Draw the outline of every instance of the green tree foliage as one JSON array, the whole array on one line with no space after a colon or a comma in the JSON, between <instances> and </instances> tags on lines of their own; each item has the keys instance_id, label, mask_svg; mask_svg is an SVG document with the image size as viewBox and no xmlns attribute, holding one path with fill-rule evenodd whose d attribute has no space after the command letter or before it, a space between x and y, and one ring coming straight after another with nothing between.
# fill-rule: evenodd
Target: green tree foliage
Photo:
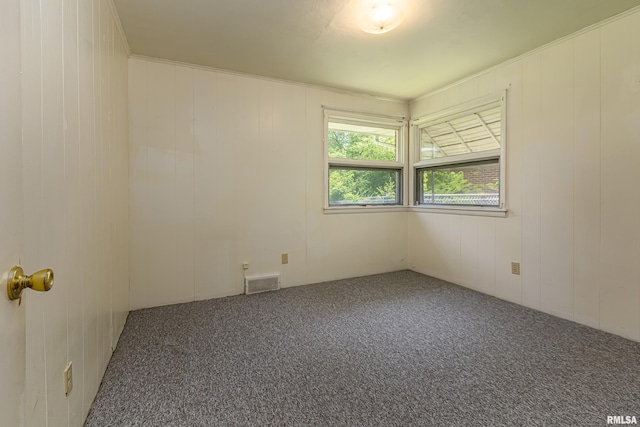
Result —
<instances>
[{"instance_id":1,"label":"green tree foliage","mask_svg":"<svg viewBox=\"0 0 640 427\"><path fill-rule=\"evenodd\" d=\"M395 146L395 139L392 137L375 137L369 134L362 134L351 132L329 131L329 136L328 153L330 158L338 158L368 160L396 161Z\"/></svg>"},{"instance_id":2,"label":"green tree foliage","mask_svg":"<svg viewBox=\"0 0 640 427\"><path fill-rule=\"evenodd\" d=\"M431 193L433 187L435 194L462 194L470 192L470 183L466 180L462 171L442 171L436 170L434 171L426 171L423 175L423 187L427 193Z\"/></svg>"},{"instance_id":3,"label":"green tree foliage","mask_svg":"<svg viewBox=\"0 0 640 427\"><path fill-rule=\"evenodd\" d=\"M329 199L331 204L350 202L357 203L366 198L380 197L395 200L397 173L393 170L341 169L332 169L329 176L330 184L330 190ZM395 137L377 137L367 134L360 134L352 132L328 131L328 155L332 158L371 160L385 160L396 161L395 144Z\"/></svg>"},{"instance_id":4,"label":"green tree foliage","mask_svg":"<svg viewBox=\"0 0 640 427\"><path fill-rule=\"evenodd\" d=\"M466 194L499 192L499 183L497 178L492 182L487 182L483 184L477 183L483 179L475 177L481 173L477 169L469 172L476 183L472 183L465 177L465 173L461 170L444 170L425 171L423 174L423 187L426 193L430 193L432 189L432 180L435 186L433 189L435 194Z\"/></svg>"},{"instance_id":5,"label":"green tree foliage","mask_svg":"<svg viewBox=\"0 0 640 427\"><path fill-rule=\"evenodd\" d=\"M493 182L483 184L470 182L467 178L469 175L465 176L465 172L461 170L440 169L434 170L425 170L422 174L423 191L425 196L433 193L437 195L474 194L485 194L493 192L497 194L499 185L497 179ZM481 173L478 171L467 171L471 176L473 181L481 181L480 177L475 177ZM452 197L449 202L454 203L457 199Z\"/></svg>"}]
</instances>

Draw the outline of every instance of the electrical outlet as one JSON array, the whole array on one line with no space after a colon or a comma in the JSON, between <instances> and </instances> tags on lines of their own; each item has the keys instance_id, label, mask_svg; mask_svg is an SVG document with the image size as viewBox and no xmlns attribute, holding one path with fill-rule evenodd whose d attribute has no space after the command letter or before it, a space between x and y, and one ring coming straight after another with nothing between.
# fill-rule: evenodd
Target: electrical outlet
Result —
<instances>
[{"instance_id":1,"label":"electrical outlet","mask_svg":"<svg viewBox=\"0 0 640 427\"><path fill-rule=\"evenodd\" d=\"M69 362L65 368L64 371L64 386L65 396L69 396L70 393L73 387L72 366L72 362Z\"/></svg>"},{"instance_id":2,"label":"electrical outlet","mask_svg":"<svg viewBox=\"0 0 640 427\"><path fill-rule=\"evenodd\" d=\"M518 262L512 262L511 265L511 270L512 274L516 275L520 275L520 263Z\"/></svg>"},{"instance_id":3,"label":"electrical outlet","mask_svg":"<svg viewBox=\"0 0 640 427\"><path fill-rule=\"evenodd\" d=\"M288 259L288 253L283 253L281 257L282 259L282 264L288 264L289 260Z\"/></svg>"},{"instance_id":4,"label":"electrical outlet","mask_svg":"<svg viewBox=\"0 0 640 427\"><path fill-rule=\"evenodd\" d=\"M247 262L243 262L242 266L244 270L250 269L249 268L249 263Z\"/></svg>"}]
</instances>

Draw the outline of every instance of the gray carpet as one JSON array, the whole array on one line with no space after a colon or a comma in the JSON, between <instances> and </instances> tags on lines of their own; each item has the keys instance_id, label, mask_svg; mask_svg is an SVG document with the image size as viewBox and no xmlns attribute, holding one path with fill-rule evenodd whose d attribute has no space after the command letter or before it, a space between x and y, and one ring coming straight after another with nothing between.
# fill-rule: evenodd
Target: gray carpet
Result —
<instances>
[{"instance_id":1,"label":"gray carpet","mask_svg":"<svg viewBox=\"0 0 640 427\"><path fill-rule=\"evenodd\" d=\"M135 311L130 314L85 426L519 426L607 426L607 415L636 416L640 423L640 344L459 287L414 272L405 271L286 289L271 293L220 299Z\"/></svg>"}]
</instances>

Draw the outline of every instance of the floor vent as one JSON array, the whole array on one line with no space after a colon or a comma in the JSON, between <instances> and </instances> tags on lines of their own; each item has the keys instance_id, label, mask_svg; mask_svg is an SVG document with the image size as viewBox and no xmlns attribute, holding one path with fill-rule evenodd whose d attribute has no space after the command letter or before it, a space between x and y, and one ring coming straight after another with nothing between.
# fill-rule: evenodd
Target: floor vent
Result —
<instances>
[{"instance_id":1,"label":"floor vent","mask_svg":"<svg viewBox=\"0 0 640 427\"><path fill-rule=\"evenodd\" d=\"M280 289L280 274L274 275L257 276L249 277L245 277L245 292L247 295L252 294L268 291L274 291Z\"/></svg>"}]
</instances>

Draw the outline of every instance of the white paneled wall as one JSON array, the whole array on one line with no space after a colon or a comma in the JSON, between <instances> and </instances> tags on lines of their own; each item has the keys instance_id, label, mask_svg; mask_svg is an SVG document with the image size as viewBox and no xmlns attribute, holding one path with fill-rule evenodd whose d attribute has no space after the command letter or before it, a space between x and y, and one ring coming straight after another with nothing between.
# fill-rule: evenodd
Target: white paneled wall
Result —
<instances>
[{"instance_id":1,"label":"white paneled wall","mask_svg":"<svg viewBox=\"0 0 640 427\"><path fill-rule=\"evenodd\" d=\"M0 263L2 296L0 300L0 367L0 404L1 424L9 426L22 426L24 415L21 410L24 406L25 382L25 352L26 338L25 333L26 313L25 306L9 300L5 295L6 281L5 272L14 265L18 264L23 251L23 206L22 181L21 106L20 72L21 68L20 39L20 8L19 0L3 0L0 4L0 57L2 61L0 68L0 157L3 161L3 166L0 170L0 200L4 201L4 209L0 210Z\"/></svg>"},{"instance_id":2,"label":"white paneled wall","mask_svg":"<svg viewBox=\"0 0 640 427\"><path fill-rule=\"evenodd\" d=\"M141 58L130 58L111 0L20 0L22 87L5 99L21 97L21 114L2 106L22 127L22 171L23 207L24 241L21 261L27 273L48 267L55 269L56 285L48 294L26 292L26 358L25 425L83 425L130 308L141 308L243 293L243 262L249 262L248 275L281 272L283 287L409 268L467 286L492 295L637 340L640 336L640 84L640 13L632 14L539 50L416 101L407 104L278 81ZM404 212L325 215L323 211L323 105L418 117L508 87L508 123L507 218ZM74 364L74 391L65 398L61 374L68 360ZM522 262L522 275L510 275L510 262ZM280 254L289 253L288 265L281 265ZM17 64L4 73L17 78ZM4 9L17 14L17 1ZM19 149L14 143L3 152Z\"/></svg>"},{"instance_id":3,"label":"white paneled wall","mask_svg":"<svg viewBox=\"0 0 640 427\"><path fill-rule=\"evenodd\" d=\"M599 290L601 326L607 330L629 335L639 339L640 295L640 188L640 99L640 13L601 30L601 109L600 114L602 139L600 160L601 170L600 178L601 182L601 245L600 269L601 285Z\"/></svg>"},{"instance_id":4,"label":"white paneled wall","mask_svg":"<svg viewBox=\"0 0 640 427\"><path fill-rule=\"evenodd\" d=\"M25 241L22 262L27 273L49 267L55 271L55 286L49 293L27 292L23 298L27 308L27 369L25 407L26 426L81 426L88 412L129 311L128 232L128 176L127 49L111 0L21 0L22 22L22 141ZM74 387L69 397L65 397L62 372L69 360L73 363Z\"/></svg>"},{"instance_id":5,"label":"white paneled wall","mask_svg":"<svg viewBox=\"0 0 640 427\"><path fill-rule=\"evenodd\" d=\"M553 44L411 103L411 117L416 118L497 90L508 88L507 198L509 213L507 218L489 218L415 212L409 213L408 251L410 268L521 304L640 341L640 184L640 85L633 83L640 79L640 13L636 12ZM511 261L521 262L521 276L510 275Z\"/></svg>"},{"instance_id":6,"label":"white paneled wall","mask_svg":"<svg viewBox=\"0 0 640 427\"><path fill-rule=\"evenodd\" d=\"M133 57L129 62L130 130L130 185L131 307L139 308L239 294L243 292L243 262L249 262L248 275L281 272L283 287L406 268L407 213L387 213L327 215L323 214L323 104L394 114L407 114L407 104L347 94L288 83ZM289 253L289 264L281 265L281 253Z\"/></svg>"}]
</instances>

